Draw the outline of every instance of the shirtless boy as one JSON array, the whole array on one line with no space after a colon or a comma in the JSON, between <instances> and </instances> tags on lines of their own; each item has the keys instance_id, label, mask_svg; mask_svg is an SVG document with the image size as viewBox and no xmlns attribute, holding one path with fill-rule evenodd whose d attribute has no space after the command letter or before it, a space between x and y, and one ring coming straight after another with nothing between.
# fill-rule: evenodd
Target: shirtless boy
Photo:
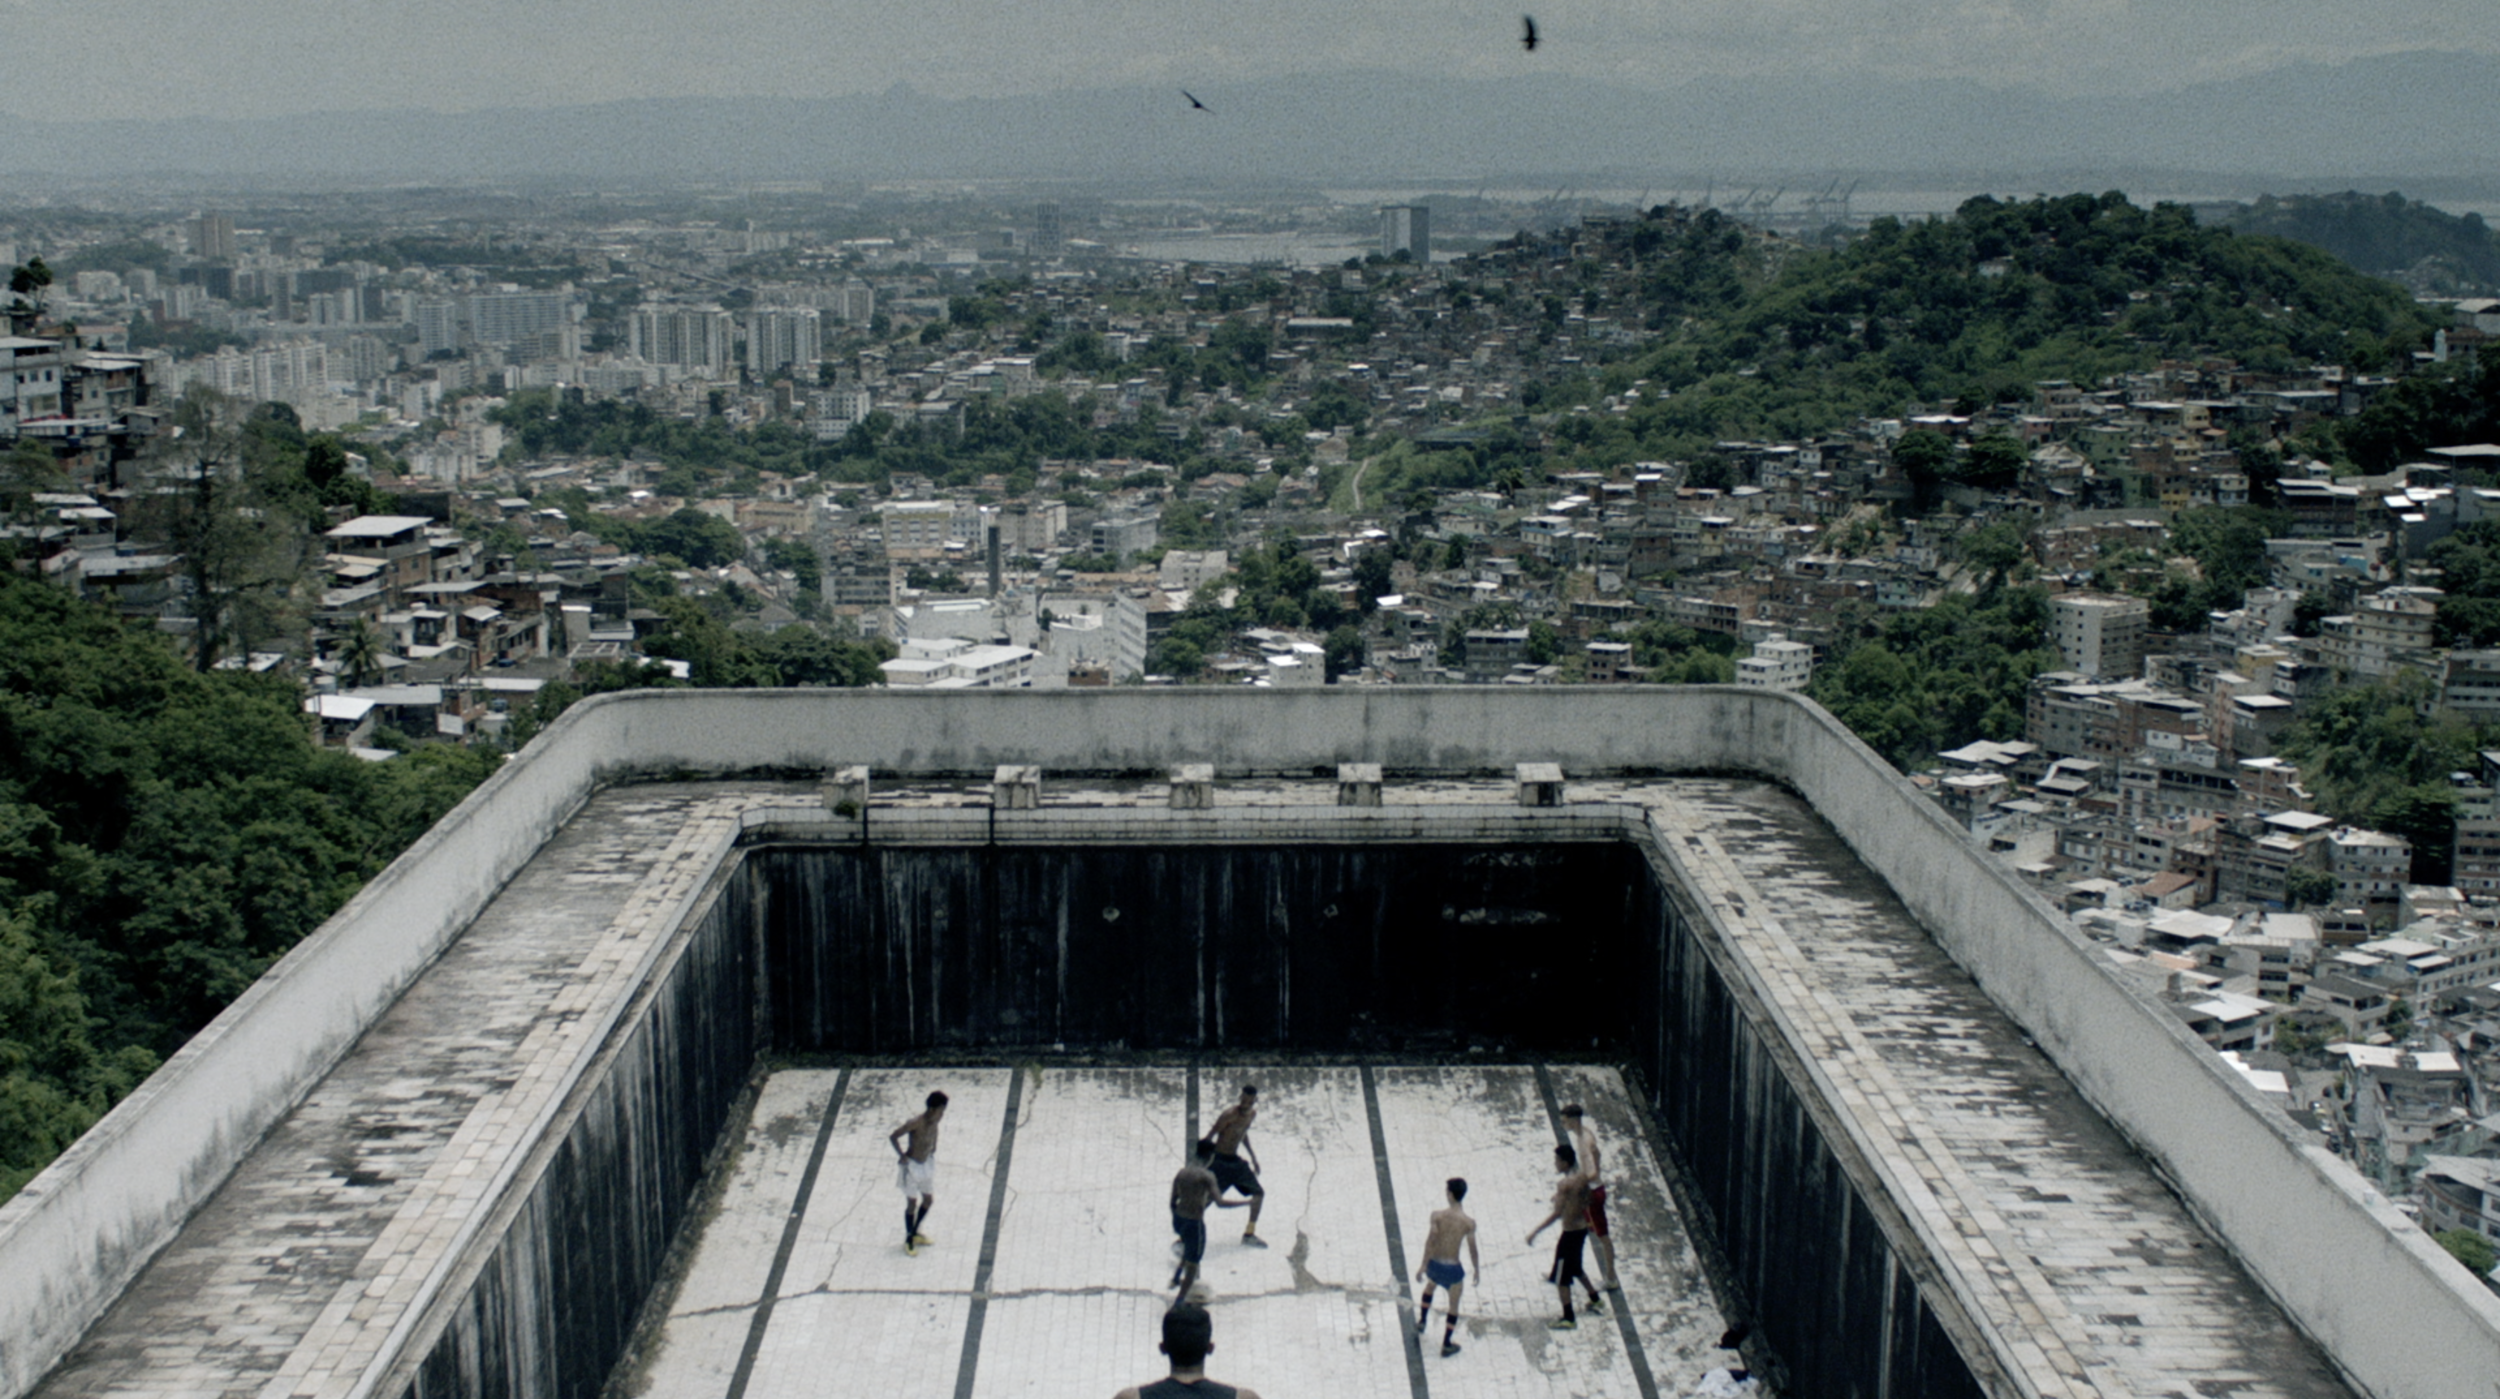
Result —
<instances>
[{"instance_id":1,"label":"shirtless boy","mask_svg":"<svg viewBox=\"0 0 2500 1399\"><path fill-rule=\"evenodd\" d=\"M1260 1168L1255 1151L1247 1139L1257 1112L1257 1087L1248 1084L1241 1088L1239 1100L1216 1117L1209 1134L1216 1148L1210 1167L1221 1188L1235 1190L1245 1196L1251 1212L1242 1237L1243 1245L1261 1248L1268 1246L1255 1233L1265 1193L1258 1179ZM1249 1155L1246 1164L1242 1158L1245 1151Z\"/></svg>"},{"instance_id":2,"label":"shirtless boy","mask_svg":"<svg viewBox=\"0 0 2500 1399\"><path fill-rule=\"evenodd\" d=\"M1222 1188L1207 1164L1215 1149L1212 1139L1203 1139L1195 1144L1190 1161L1176 1174L1171 1187L1170 1208L1181 1259L1171 1282L1184 1300L1197 1279L1206 1244L1205 1210L1212 1204L1219 1208L1240 1208L1242 1201L1218 1201Z\"/></svg>"},{"instance_id":3,"label":"shirtless boy","mask_svg":"<svg viewBox=\"0 0 2500 1399\"><path fill-rule=\"evenodd\" d=\"M905 1253L915 1256L919 1248L933 1242L919 1231L934 1198L934 1153L938 1143L940 1124L949 1100L943 1091L933 1091L926 1097L924 1111L904 1123L888 1136L898 1155L897 1187L905 1197Z\"/></svg>"},{"instance_id":4,"label":"shirtless boy","mask_svg":"<svg viewBox=\"0 0 2500 1399\"><path fill-rule=\"evenodd\" d=\"M1603 1315L1603 1304L1598 1290L1585 1273L1583 1255L1588 1233L1586 1210L1588 1178L1581 1170L1574 1147L1566 1144L1555 1147L1554 1156L1560 1178L1554 1193L1552 1210L1526 1237L1530 1245L1548 1224L1561 1223L1550 1279L1557 1285L1562 1312L1560 1320L1549 1324L1556 1330L1577 1329L1570 1284L1577 1279L1587 1291L1589 1313Z\"/></svg>"},{"instance_id":5,"label":"shirtless boy","mask_svg":"<svg viewBox=\"0 0 2500 1399\"><path fill-rule=\"evenodd\" d=\"M1468 1186L1464 1178L1450 1178L1445 1185L1448 1206L1431 1214L1423 1250L1424 1260L1416 1278L1423 1283L1417 1326L1419 1333L1426 1331L1436 1284L1448 1288L1441 1356L1446 1358L1460 1352L1453 1335L1467 1270L1457 1262L1462 1240L1469 1254L1469 1266L1482 1272L1474 1221L1461 1208Z\"/></svg>"},{"instance_id":6,"label":"shirtless boy","mask_svg":"<svg viewBox=\"0 0 2500 1399\"><path fill-rule=\"evenodd\" d=\"M1566 1132L1571 1138L1590 1183L1587 1211L1591 1241L1595 1246L1605 1286L1609 1290L1619 1289L1619 1283L1605 1208L1607 1192L1603 1177L1599 1144L1593 1130L1588 1126L1584 1109L1579 1103L1565 1104L1559 1111Z\"/></svg>"}]
</instances>

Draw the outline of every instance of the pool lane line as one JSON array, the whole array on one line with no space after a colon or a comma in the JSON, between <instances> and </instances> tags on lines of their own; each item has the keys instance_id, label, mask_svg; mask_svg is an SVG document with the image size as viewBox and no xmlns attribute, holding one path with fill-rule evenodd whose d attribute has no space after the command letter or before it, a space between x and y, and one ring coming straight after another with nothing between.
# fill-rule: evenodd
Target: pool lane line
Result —
<instances>
[{"instance_id":1,"label":"pool lane line","mask_svg":"<svg viewBox=\"0 0 2500 1399\"><path fill-rule=\"evenodd\" d=\"M1366 1064L1359 1071L1385 1228L1386 1245L1396 1292L1396 1327L1403 1340L1407 1369L1413 1399L1430 1399L1423 1361L1420 1330L1405 1320L1413 1300L1408 1277L1381 1112L1373 1070Z\"/></svg>"},{"instance_id":2,"label":"pool lane line","mask_svg":"<svg viewBox=\"0 0 2500 1399\"><path fill-rule=\"evenodd\" d=\"M853 1070L845 1068L839 1072L794 1198L785 1220L784 1229L724 1399L741 1399L750 1381L778 1294L802 1227L806 1210L821 1168Z\"/></svg>"},{"instance_id":3,"label":"pool lane line","mask_svg":"<svg viewBox=\"0 0 2500 1399\"><path fill-rule=\"evenodd\" d=\"M1642 1399L1659 1399L1657 1387L1618 1278L1618 1285L1608 1289L1615 1299L1612 1311L1633 1369L1635 1379ZM1563 1123L1547 1065L1541 1061L1534 1066L1535 1081L1558 1146L1570 1144L1570 1137Z\"/></svg>"},{"instance_id":4,"label":"pool lane line","mask_svg":"<svg viewBox=\"0 0 2500 1399\"><path fill-rule=\"evenodd\" d=\"M986 1307L996 1256L1025 1074L1021 1067L1012 1072L993 1174L992 1186L982 1244L973 1282L955 1393L956 1399L972 1399L985 1321Z\"/></svg>"}]
</instances>

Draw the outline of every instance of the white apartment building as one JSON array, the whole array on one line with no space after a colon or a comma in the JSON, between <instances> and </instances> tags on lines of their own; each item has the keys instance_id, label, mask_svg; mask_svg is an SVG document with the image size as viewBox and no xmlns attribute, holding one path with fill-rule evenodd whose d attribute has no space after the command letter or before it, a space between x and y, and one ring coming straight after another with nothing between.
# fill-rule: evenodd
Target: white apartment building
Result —
<instances>
[{"instance_id":1,"label":"white apartment building","mask_svg":"<svg viewBox=\"0 0 2500 1399\"><path fill-rule=\"evenodd\" d=\"M57 416L63 412L63 356L60 341L0 334L0 436L16 437L20 423L33 419Z\"/></svg>"},{"instance_id":2,"label":"white apartment building","mask_svg":"<svg viewBox=\"0 0 2500 1399\"><path fill-rule=\"evenodd\" d=\"M462 344L460 306L455 300L430 299L417 302L413 308L412 316L418 335L420 354L429 357L440 352L455 350Z\"/></svg>"},{"instance_id":3,"label":"white apartment building","mask_svg":"<svg viewBox=\"0 0 2500 1399\"><path fill-rule=\"evenodd\" d=\"M2130 679L2142 674L2149 609L2145 599L2076 593L2051 598L2051 630L2066 668L2096 679Z\"/></svg>"},{"instance_id":4,"label":"white apartment building","mask_svg":"<svg viewBox=\"0 0 2500 1399\"><path fill-rule=\"evenodd\" d=\"M2422 1208L2422 1228L2434 1233L2457 1229L2469 1230L2489 1241L2500 1241L2500 1160L2440 1154L2425 1154L2425 1167L2417 1178L2415 1198Z\"/></svg>"},{"instance_id":5,"label":"white apartment building","mask_svg":"<svg viewBox=\"0 0 2500 1399\"><path fill-rule=\"evenodd\" d=\"M1413 205L1380 207L1380 256L1391 259L1403 251L1416 263L1427 263L1431 260L1430 243L1430 211L1427 206Z\"/></svg>"},{"instance_id":6,"label":"white apartment building","mask_svg":"<svg viewBox=\"0 0 2500 1399\"><path fill-rule=\"evenodd\" d=\"M1017 502L995 508L987 514L999 529L1001 548L1011 553L1038 554L1057 548L1068 527L1068 511L1064 502L1051 500Z\"/></svg>"},{"instance_id":7,"label":"white apartment building","mask_svg":"<svg viewBox=\"0 0 2500 1399\"><path fill-rule=\"evenodd\" d=\"M2411 844L2397 836L2373 830L2341 827L2329 836L2329 869L2335 880L2338 904L2346 906L2371 902L2392 903L2400 898L2410 878Z\"/></svg>"},{"instance_id":8,"label":"white apartment building","mask_svg":"<svg viewBox=\"0 0 2500 1399\"><path fill-rule=\"evenodd\" d=\"M2489 723L2500 719L2500 650L2475 650L2457 649L2449 652L2442 670L2441 704L2481 723Z\"/></svg>"},{"instance_id":9,"label":"white apartment building","mask_svg":"<svg viewBox=\"0 0 2500 1399\"><path fill-rule=\"evenodd\" d=\"M1039 610L1050 618L1046 642L1054 658L1065 668L1087 663L1103 666L1115 682L1143 675L1148 647L1145 603L1126 592L1046 593L1039 598Z\"/></svg>"},{"instance_id":10,"label":"white apartment building","mask_svg":"<svg viewBox=\"0 0 2500 1399\"><path fill-rule=\"evenodd\" d=\"M2360 676L2386 676L2406 667L2427 665L2432 653L2433 627L2439 590L2398 587L2362 599L2352 618L2353 655L2350 670Z\"/></svg>"},{"instance_id":11,"label":"white apartment building","mask_svg":"<svg viewBox=\"0 0 2500 1399\"><path fill-rule=\"evenodd\" d=\"M953 500L883 501L877 508L885 553L891 559L925 561L944 557L949 543L963 538L963 526L959 524L960 507Z\"/></svg>"},{"instance_id":12,"label":"white apartment building","mask_svg":"<svg viewBox=\"0 0 2500 1399\"><path fill-rule=\"evenodd\" d=\"M811 432L820 441L839 441L852 427L866 420L874 409L874 393L862 384L847 383L809 395L809 424Z\"/></svg>"},{"instance_id":13,"label":"white apartment building","mask_svg":"<svg viewBox=\"0 0 2500 1399\"><path fill-rule=\"evenodd\" d=\"M1753 654L1738 661L1736 679L1739 684L1791 692L1802 692L1812 674L1812 647L1789 641L1783 633L1773 633L1756 643Z\"/></svg>"},{"instance_id":14,"label":"white apartment building","mask_svg":"<svg viewBox=\"0 0 2500 1399\"><path fill-rule=\"evenodd\" d=\"M333 376L328 346L317 340L301 339L282 343L258 345L248 350L223 346L216 354L183 362L176 368L176 391L190 384L201 384L225 394L256 402L293 399L329 388Z\"/></svg>"},{"instance_id":15,"label":"white apartment building","mask_svg":"<svg viewBox=\"0 0 2500 1399\"><path fill-rule=\"evenodd\" d=\"M629 318L630 346L633 355L652 364L676 366L700 377L719 378L727 376L733 359L733 321L730 313L715 307L692 307L649 304L636 308Z\"/></svg>"},{"instance_id":16,"label":"white apartment building","mask_svg":"<svg viewBox=\"0 0 2500 1399\"><path fill-rule=\"evenodd\" d=\"M1091 529L1091 544L1094 552L1125 561L1132 554L1153 548L1159 539L1159 517L1152 515L1140 515L1123 518L1109 518L1097 521Z\"/></svg>"},{"instance_id":17,"label":"white apartment building","mask_svg":"<svg viewBox=\"0 0 2500 1399\"><path fill-rule=\"evenodd\" d=\"M953 637L903 641L901 655L880 665L889 686L931 689L1022 688L1030 687L1035 653L1024 647L978 644Z\"/></svg>"},{"instance_id":18,"label":"white apartment building","mask_svg":"<svg viewBox=\"0 0 2500 1399\"><path fill-rule=\"evenodd\" d=\"M1200 587L1225 577L1230 572L1229 555L1227 550L1192 551L1175 549L1167 552L1159 564L1158 587L1183 598L1191 596Z\"/></svg>"},{"instance_id":19,"label":"white apartment building","mask_svg":"<svg viewBox=\"0 0 2500 1399\"><path fill-rule=\"evenodd\" d=\"M2500 975L2500 938L2478 931L2449 931L2427 923L2394 936L2363 942L2338 955L2337 962L2353 974L2390 985L2418 1003L2437 1003L2456 992L2493 983Z\"/></svg>"},{"instance_id":20,"label":"white apartment building","mask_svg":"<svg viewBox=\"0 0 2500 1399\"><path fill-rule=\"evenodd\" d=\"M759 376L767 376L787 366L802 369L804 381L812 382L822 355L821 313L812 307L757 308L746 312L747 366Z\"/></svg>"},{"instance_id":21,"label":"white apartment building","mask_svg":"<svg viewBox=\"0 0 2500 1399\"><path fill-rule=\"evenodd\" d=\"M1317 686L1325 683L1324 655L1308 655L1286 652L1271 652L1264 655L1265 670L1261 682L1270 687L1283 688Z\"/></svg>"},{"instance_id":22,"label":"white apartment building","mask_svg":"<svg viewBox=\"0 0 2500 1399\"><path fill-rule=\"evenodd\" d=\"M509 346L530 336L561 330L573 321L572 297L564 292L513 292L482 293L466 298L467 333L479 344Z\"/></svg>"},{"instance_id":23,"label":"white apartment building","mask_svg":"<svg viewBox=\"0 0 2500 1399\"><path fill-rule=\"evenodd\" d=\"M832 294L828 308L838 320L845 323L863 325L872 319L875 313L875 292L864 280L852 279Z\"/></svg>"}]
</instances>

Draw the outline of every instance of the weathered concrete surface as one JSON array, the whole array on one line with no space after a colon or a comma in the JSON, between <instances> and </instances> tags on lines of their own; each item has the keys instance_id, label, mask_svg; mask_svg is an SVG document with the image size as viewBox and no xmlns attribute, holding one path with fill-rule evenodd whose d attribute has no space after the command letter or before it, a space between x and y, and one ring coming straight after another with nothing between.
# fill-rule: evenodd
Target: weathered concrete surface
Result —
<instances>
[{"instance_id":1,"label":"weathered concrete surface","mask_svg":"<svg viewBox=\"0 0 2500 1399\"><path fill-rule=\"evenodd\" d=\"M45 1395L173 1396L346 1393L391 1358L386 1348L495 1206L497 1185L523 1165L620 1010L640 990L647 964L728 850L739 809L766 793L711 786L613 790L543 846L522 874L245 1162L36 1392Z\"/></svg>"},{"instance_id":2,"label":"weathered concrete surface","mask_svg":"<svg viewBox=\"0 0 2500 1399\"><path fill-rule=\"evenodd\" d=\"M1736 689L1523 691L1496 688L1377 692L1159 694L1145 691L941 696L717 692L603 697L578 707L387 872L0 1214L0 1395L24 1393L394 998L608 774L826 769L862 761L883 773L982 773L1012 762L1065 771L1160 773L1173 761L1215 762L1220 786L1240 773L1333 775L1339 762L1383 762L1393 782L1557 761L1572 778L1643 772L1751 771L1794 785L1948 952L2162 1173L2349 1375L2378 1396L2480 1395L2500 1364L2500 1306L2382 1199L2220 1068L2175 1022L2126 992L2061 921L1818 709L1790 696Z\"/></svg>"},{"instance_id":3,"label":"weathered concrete surface","mask_svg":"<svg viewBox=\"0 0 2500 1399\"><path fill-rule=\"evenodd\" d=\"M1622 794L1651 804L1689 892L1709 905L1773 1010L1798 1041L1815 1047L1808 1071L1853 1125L1892 1202L1913 1217L1959 1300L2017 1361L2026 1390L2043 1395L2324 1396L2348 1392L2329 1365L2147 1170L2143 1158L2108 1126L1879 884L1864 877L1835 835L1793 796L1757 783L1680 782Z\"/></svg>"},{"instance_id":4,"label":"weathered concrete surface","mask_svg":"<svg viewBox=\"0 0 2500 1399\"><path fill-rule=\"evenodd\" d=\"M1703 779L1577 785L1563 823L1590 834L1638 815L1676 850L1680 871L1825 1077L1831 1102L1946 1265L1943 1276L2034 1393L2183 1393L2201 1381L2286 1396L2336 1392L2315 1354L2290 1335L2259 1294L2065 1084L1796 800L1761 785ZM546 1106L504 1101L531 1076L551 1083L595 1046L580 1024L623 1002L655 930L686 903L758 810L793 806L787 789L700 785L615 790L595 799L252 1161L44 1393L347 1393L388 1364L383 1342L407 1331L449 1254L494 1203L476 1177L516 1171ZM1333 808L1333 783L1268 783L1253 795L1274 821L1352 830L1397 816ZM1524 820L1505 780L1433 783L1426 832L1449 835L1474 795L1491 832L1513 833ZM821 1263L793 1259L796 1277L831 1276L845 1252L888 1231L882 1178L841 1210L862 1232ZM1151 785L1070 787L1115 827L1130 808L1170 819ZM1044 1344L1054 1325L1025 1307L1000 1307L1002 1355ZM1343 1164L1346 1094L1313 1081L1311 1101L1330 1101L1331 1145L1308 1156ZM946 1195L961 1240L987 1184L977 1170ZM949 1137L977 1163L984 1094L974 1094ZM1516 1114L1458 1126L1459 1137L1517 1137ZM913 801L940 818L973 792L934 789ZM1050 1249L1050 1223L1027 1211L1023 1225L1044 1230L1002 1276ZM1064 838L1086 809L1064 807L1031 817ZM1443 1134L1394 1162L1458 1154ZM851 1123L899 1113L870 1094ZM785 1323L808 1335L813 1305L802 1301ZM1044 1179L1076 1169L1043 1147ZM1319 1330L1354 1336L1358 1309ZM1255 1328L1273 1342L1295 1328L1271 1318ZM873 1155L886 1124L846 1150ZM1039 1110L1059 1084L1045 1073L1033 1099ZM1360 1227L1351 1215L1330 1225L1332 1240ZM1168 1134L1168 1107L1140 1118Z\"/></svg>"},{"instance_id":5,"label":"weathered concrete surface","mask_svg":"<svg viewBox=\"0 0 2500 1399\"><path fill-rule=\"evenodd\" d=\"M849 1076L810 1197L796 1196L838 1074L831 1070L782 1071L767 1084L723 1196L676 1295L621 1384L626 1396L730 1393L790 1211L801 1216L743 1399L814 1399L952 1393L967 1370L981 1399L1093 1399L1161 1372L1155 1346L1173 1264L1166 1194L1186 1140L1189 1068L1052 1067L1027 1070L1002 1208L994 1225L982 1216L997 1155L1004 1073L994 1069L856 1070ZM1206 1268L1219 1342L1213 1373L1273 1393L1412 1399L1406 1347L1422 1230L1450 1175L1467 1178L1484 1266L1462 1293L1459 1356L1439 1356L1445 1301L1438 1296L1424 1352L1427 1393L1445 1399L1542 1394L1597 1399L1640 1392L1613 1317L1585 1317L1576 1333L1549 1331L1557 1300L1544 1279L1554 1233L1521 1242L1549 1204L1552 1129L1531 1068L1379 1068L1376 1098L1404 1253L1392 1267L1364 1096L1355 1069L1208 1064L1195 1070L1206 1118L1248 1080L1260 1084L1263 1107L1251 1140L1265 1171L1264 1252L1240 1245L1243 1210L1212 1213ZM1659 1394L1681 1395L1727 1356L1714 1345L1724 1329L1620 1079L1610 1068L1554 1067L1553 1091L1588 1106L1606 1147L1623 1291ZM904 1256L884 1136L934 1087L951 1095L932 1248ZM978 1341L965 1347L975 1255L993 1226L997 1259Z\"/></svg>"}]
</instances>

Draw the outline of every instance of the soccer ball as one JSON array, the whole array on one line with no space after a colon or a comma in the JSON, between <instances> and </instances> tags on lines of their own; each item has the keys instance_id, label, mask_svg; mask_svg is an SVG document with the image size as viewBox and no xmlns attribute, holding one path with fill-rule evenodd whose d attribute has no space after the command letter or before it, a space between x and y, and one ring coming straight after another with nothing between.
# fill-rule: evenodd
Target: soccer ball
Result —
<instances>
[{"instance_id":1,"label":"soccer ball","mask_svg":"<svg viewBox=\"0 0 2500 1399\"><path fill-rule=\"evenodd\" d=\"M1203 1280L1192 1283L1185 1298L1190 1304L1204 1306L1212 1299L1213 1294L1211 1288Z\"/></svg>"}]
</instances>

